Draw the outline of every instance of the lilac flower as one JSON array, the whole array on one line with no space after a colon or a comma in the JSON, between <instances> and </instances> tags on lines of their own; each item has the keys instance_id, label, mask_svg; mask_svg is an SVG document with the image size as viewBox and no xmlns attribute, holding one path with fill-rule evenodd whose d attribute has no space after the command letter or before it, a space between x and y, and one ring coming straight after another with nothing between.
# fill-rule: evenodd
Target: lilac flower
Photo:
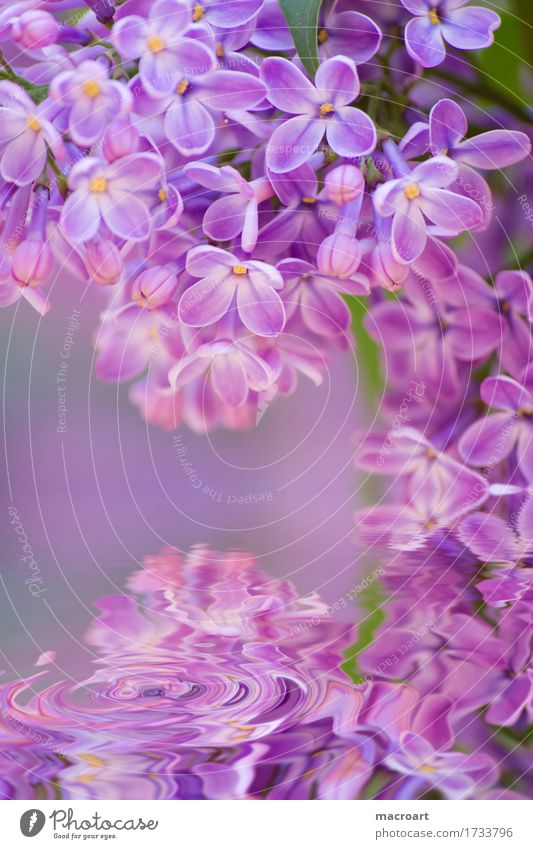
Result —
<instances>
[{"instance_id":1,"label":"lilac flower","mask_svg":"<svg viewBox=\"0 0 533 849\"><path fill-rule=\"evenodd\" d=\"M531 348L531 330L527 321L529 300L533 295L533 286L529 273L521 271L502 271L495 276L493 286L489 286L481 276L467 266L460 266L453 285L449 286L446 297L449 304L460 309L468 309L472 316L472 325L478 325L478 320L485 322L488 318L486 314L487 309L496 314L501 328L497 339L493 336L498 343L497 348L502 366L512 375L518 378L522 376L525 364L529 360ZM487 327L488 331L494 334L497 330L493 318ZM477 314L480 309L483 315Z\"/></svg>"},{"instance_id":2,"label":"lilac flower","mask_svg":"<svg viewBox=\"0 0 533 849\"><path fill-rule=\"evenodd\" d=\"M405 29L405 43L410 56L424 67L429 68L442 64L446 56L445 42L455 48L466 50L474 50L490 46L494 40L493 31L501 25L501 18L494 11L477 6L465 6L468 0L401 0L404 7L416 17L409 21Z\"/></svg>"},{"instance_id":3,"label":"lilac flower","mask_svg":"<svg viewBox=\"0 0 533 849\"><path fill-rule=\"evenodd\" d=\"M203 223L204 232L212 239L219 241L231 240L241 234L241 246L244 251L251 253L256 246L259 227L258 206L273 195L273 190L267 178L259 178L249 183L235 168L226 165L219 169L210 165L201 163L191 163L185 166L184 171L190 179L209 189L218 191L223 195L209 206L204 216Z\"/></svg>"},{"instance_id":4,"label":"lilac flower","mask_svg":"<svg viewBox=\"0 0 533 849\"><path fill-rule=\"evenodd\" d=\"M74 243L87 242L96 236L103 221L110 231L120 238L135 241L144 241L150 234L150 216L147 206L138 194L152 189L161 174L161 162L157 156L149 153L128 156L109 164L102 160L92 157L76 162L69 176L68 185L72 192L65 203L61 213L61 223L65 236Z\"/></svg>"},{"instance_id":5,"label":"lilac flower","mask_svg":"<svg viewBox=\"0 0 533 849\"><path fill-rule=\"evenodd\" d=\"M210 344L201 345L195 352L185 356L174 365L167 376L173 389L180 388L208 373L214 391L221 401L231 406L239 406L245 403L251 391L259 392L264 391L273 383L275 375L266 363L243 342L220 339Z\"/></svg>"},{"instance_id":6,"label":"lilac flower","mask_svg":"<svg viewBox=\"0 0 533 849\"><path fill-rule=\"evenodd\" d=\"M189 251L187 258L187 270L192 276L202 278L183 293L179 303L179 317L184 324L194 327L203 327L214 323L223 317L230 309L234 309L245 326L253 333L263 336L275 336L281 332L285 323L285 313L282 301L275 290L282 288L283 281L279 272L271 266L256 260L242 261L232 254L216 247L200 246Z\"/></svg>"},{"instance_id":7,"label":"lilac flower","mask_svg":"<svg viewBox=\"0 0 533 849\"><path fill-rule=\"evenodd\" d=\"M350 58L358 65L369 61L379 49L382 36L380 29L370 17L354 11L337 12L334 4L329 10L319 16L318 38L319 54L322 59L332 58L340 55Z\"/></svg>"},{"instance_id":8,"label":"lilac flower","mask_svg":"<svg viewBox=\"0 0 533 849\"><path fill-rule=\"evenodd\" d=\"M215 138L215 117L228 110L229 103L234 114L240 110L246 110L256 106L263 100L266 93L265 86L257 76L247 72L217 69L215 56L205 45L193 40L191 54L196 53L177 66L176 77L170 91L165 92L165 97L154 100L146 96L137 82L133 83L137 110L149 117L153 115L164 115L164 133L173 146L184 156L192 157L206 152Z\"/></svg>"},{"instance_id":9,"label":"lilac flower","mask_svg":"<svg viewBox=\"0 0 533 849\"><path fill-rule=\"evenodd\" d=\"M459 752L446 752L436 751L424 737L406 731L400 738L400 746L389 754L385 760L385 765L393 770L413 777L407 793L403 798L412 798L425 791L428 786L437 788L448 798L453 799L476 798L483 785L489 785L494 778L495 765L487 755L481 754L470 755Z\"/></svg>"},{"instance_id":10,"label":"lilac flower","mask_svg":"<svg viewBox=\"0 0 533 849\"><path fill-rule=\"evenodd\" d=\"M384 217L393 217L392 234L392 247L395 258L400 262L413 263L422 253L427 243L429 221L452 234L477 226L482 221L482 212L478 204L472 200L447 189L457 178L458 166L446 156L437 156L418 165L409 173L378 186L373 197L376 211Z\"/></svg>"},{"instance_id":11,"label":"lilac flower","mask_svg":"<svg viewBox=\"0 0 533 849\"><path fill-rule=\"evenodd\" d=\"M97 61L88 60L83 62L74 71L65 71L53 79L50 89L50 96L52 100L68 108L68 130L74 142L82 147L89 147L100 139L111 118L121 118L131 109L132 97L126 86L114 80L109 80L106 68Z\"/></svg>"},{"instance_id":12,"label":"lilac flower","mask_svg":"<svg viewBox=\"0 0 533 849\"><path fill-rule=\"evenodd\" d=\"M36 105L21 87L9 81L1 81L0 87L0 173L4 180L19 185L27 185L39 177L46 165L49 147L58 161L62 161L66 155L60 135L48 118L48 107L46 103Z\"/></svg>"},{"instance_id":13,"label":"lilac flower","mask_svg":"<svg viewBox=\"0 0 533 849\"><path fill-rule=\"evenodd\" d=\"M111 37L113 45L120 55L129 61L139 59L139 73L143 84L147 90L156 96L167 94L175 89L181 79L180 68L191 66L205 67L207 49L193 39L183 37L191 22L191 12L188 0L157 0L151 6L147 19L136 14L123 17L113 27Z\"/></svg>"},{"instance_id":14,"label":"lilac flower","mask_svg":"<svg viewBox=\"0 0 533 849\"><path fill-rule=\"evenodd\" d=\"M533 397L529 390L514 379L504 376L486 378L481 385L480 396L489 407L503 411L485 415L468 428L459 441L459 450L465 461L476 466L493 466L507 458L515 448L518 467L528 482L533 483Z\"/></svg>"},{"instance_id":15,"label":"lilac flower","mask_svg":"<svg viewBox=\"0 0 533 849\"><path fill-rule=\"evenodd\" d=\"M366 439L356 458L358 467L377 473L406 477L406 493L409 505L430 504L433 517L455 518L481 505L488 497L488 482L480 475L476 474L443 451L439 451L423 434L410 427L400 427L391 431L385 439L375 433Z\"/></svg>"},{"instance_id":16,"label":"lilac flower","mask_svg":"<svg viewBox=\"0 0 533 849\"><path fill-rule=\"evenodd\" d=\"M285 259L278 264L278 269L284 278L283 300L288 320L299 310L299 312L306 327L315 334L329 336L347 332L351 322L351 312L340 294L344 292L353 295L368 295L368 281L361 275L355 278L342 279L319 272L314 265L300 259Z\"/></svg>"},{"instance_id":17,"label":"lilac flower","mask_svg":"<svg viewBox=\"0 0 533 849\"><path fill-rule=\"evenodd\" d=\"M376 130L370 118L360 110L348 105L358 97L360 88L356 65L351 59L342 56L327 60L317 69L314 86L298 68L286 59L272 57L265 59L261 67L261 76L268 88L268 98L275 107L296 116L281 124L274 132L267 146L267 165L274 173L285 173L295 169L308 161L319 145L324 135L333 151L341 156L355 157L370 153L376 145Z\"/></svg>"}]
</instances>

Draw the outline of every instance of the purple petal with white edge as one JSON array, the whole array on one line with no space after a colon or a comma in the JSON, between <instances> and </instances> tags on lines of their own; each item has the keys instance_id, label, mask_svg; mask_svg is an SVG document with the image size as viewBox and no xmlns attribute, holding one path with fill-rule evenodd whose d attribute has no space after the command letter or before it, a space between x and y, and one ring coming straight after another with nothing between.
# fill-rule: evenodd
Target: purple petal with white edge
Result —
<instances>
[{"instance_id":1,"label":"purple petal with white edge","mask_svg":"<svg viewBox=\"0 0 533 849\"><path fill-rule=\"evenodd\" d=\"M373 196L373 202L377 213L384 217L390 217L397 211L407 212L409 202L404 193L405 185L401 179L394 179L377 186Z\"/></svg>"},{"instance_id":2,"label":"purple petal with white edge","mask_svg":"<svg viewBox=\"0 0 533 849\"><path fill-rule=\"evenodd\" d=\"M353 11L347 11L332 15L326 20L325 27L329 37L321 49L328 55L342 55L350 57L357 64L362 64L368 61L378 51L382 37L381 31L375 22L366 15Z\"/></svg>"},{"instance_id":3,"label":"purple petal with white edge","mask_svg":"<svg viewBox=\"0 0 533 849\"><path fill-rule=\"evenodd\" d=\"M82 147L89 147L99 139L103 132L108 122L107 108L99 108L95 109L91 101L86 98L80 98L73 105L69 118L69 131L75 143Z\"/></svg>"},{"instance_id":4,"label":"purple petal with white edge","mask_svg":"<svg viewBox=\"0 0 533 849\"><path fill-rule=\"evenodd\" d=\"M343 106L348 104L358 97L360 89L359 79L355 63L346 56L337 56L326 61L319 66L315 78L315 83L321 103L332 103L336 106Z\"/></svg>"},{"instance_id":5,"label":"purple petal with white edge","mask_svg":"<svg viewBox=\"0 0 533 849\"><path fill-rule=\"evenodd\" d=\"M243 343L238 343L238 348L241 359L246 371L250 388L256 391L264 391L275 381L275 373L256 353L251 350Z\"/></svg>"},{"instance_id":6,"label":"purple petal with white edge","mask_svg":"<svg viewBox=\"0 0 533 849\"><path fill-rule=\"evenodd\" d=\"M392 243L393 253L398 262L410 263L415 261L423 253L427 240L427 228L422 213L416 204L410 203L406 211L397 211L394 217L392 231Z\"/></svg>"},{"instance_id":7,"label":"purple petal with white edge","mask_svg":"<svg viewBox=\"0 0 533 849\"><path fill-rule=\"evenodd\" d=\"M477 512L469 515L461 522L457 530L457 534L462 543L470 549L477 557L486 562L499 562L514 563L518 558L520 553L514 534L506 522L497 515Z\"/></svg>"},{"instance_id":8,"label":"purple petal with white edge","mask_svg":"<svg viewBox=\"0 0 533 849\"><path fill-rule=\"evenodd\" d=\"M479 225L483 219L483 214L479 205L471 199L440 188L432 188L428 189L424 187L422 194L419 200L420 209L429 220L438 226L452 230L469 230Z\"/></svg>"},{"instance_id":9,"label":"purple petal with white edge","mask_svg":"<svg viewBox=\"0 0 533 849\"><path fill-rule=\"evenodd\" d=\"M262 63L260 71L260 77L268 88L268 100L277 108L292 114L308 114L316 109L320 102L318 94L314 86L294 64L287 60L279 57L268 57Z\"/></svg>"},{"instance_id":10,"label":"purple petal with white edge","mask_svg":"<svg viewBox=\"0 0 533 849\"><path fill-rule=\"evenodd\" d=\"M372 121L363 111L353 107L345 106L335 110L332 117L326 121L326 132L327 140L332 149L340 156L355 157L369 154L374 150L377 140L376 129Z\"/></svg>"},{"instance_id":11,"label":"purple petal with white edge","mask_svg":"<svg viewBox=\"0 0 533 849\"><path fill-rule=\"evenodd\" d=\"M221 279L231 270L232 266L238 264L237 258L232 254L220 248L208 245L199 245L188 251L187 255L186 268L188 273L195 277L203 277L217 275Z\"/></svg>"},{"instance_id":12,"label":"purple petal with white edge","mask_svg":"<svg viewBox=\"0 0 533 849\"><path fill-rule=\"evenodd\" d=\"M180 36L190 23L190 3L186 0L157 0L150 7L149 16L151 25L157 21L157 32L163 37L165 41L173 45L180 40Z\"/></svg>"},{"instance_id":13,"label":"purple petal with white edge","mask_svg":"<svg viewBox=\"0 0 533 849\"><path fill-rule=\"evenodd\" d=\"M174 147L184 156L194 156L205 152L213 141L215 136L215 125L212 117L205 107L198 101L184 98L173 102L166 112L164 125L165 134Z\"/></svg>"},{"instance_id":14,"label":"purple petal with white edge","mask_svg":"<svg viewBox=\"0 0 533 849\"><path fill-rule=\"evenodd\" d=\"M428 150L430 145L430 134L429 125L423 122L415 122L403 137L398 146L405 159L408 160L424 155Z\"/></svg>"},{"instance_id":15,"label":"purple petal with white edge","mask_svg":"<svg viewBox=\"0 0 533 849\"><path fill-rule=\"evenodd\" d=\"M515 380L507 376L488 377L482 382L480 393L482 399L487 406L512 412L516 412L521 408L533 412L533 398L530 392L523 386Z\"/></svg>"},{"instance_id":16,"label":"purple petal with white edge","mask_svg":"<svg viewBox=\"0 0 533 849\"><path fill-rule=\"evenodd\" d=\"M501 347L503 339L503 325L500 316L492 310L464 308L454 311L447 334L451 349L457 359L469 362L488 356L491 352Z\"/></svg>"},{"instance_id":17,"label":"purple petal with white edge","mask_svg":"<svg viewBox=\"0 0 533 849\"><path fill-rule=\"evenodd\" d=\"M276 129L267 143L266 154L267 168L276 173L286 173L295 169L307 162L319 145L323 137L325 127L323 122L317 119L297 116L290 119Z\"/></svg>"},{"instance_id":18,"label":"purple petal with white edge","mask_svg":"<svg viewBox=\"0 0 533 849\"><path fill-rule=\"evenodd\" d=\"M246 23L260 11L263 0L207 0L205 7L206 16L210 24L216 27L225 28L232 28Z\"/></svg>"},{"instance_id":19,"label":"purple petal with white edge","mask_svg":"<svg viewBox=\"0 0 533 849\"><path fill-rule=\"evenodd\" d=\"M521 472L529 483L533 483L533 426L530 420L528 423L521 423L519 437L517 443L517 461Z\"/></svg>"},{"instance_id":20,"label":"purple petal with white edge","mask_svg":"<svg viewBox=\"0 0 533 849\"><path fill-rule=\"evenodd\" d=\"M482 466L499 462L509 456L515 443L515 437L514 418L508 413L498 413L488 415L471 425L462 436L458 444L459 452L465 461L474 466Z\"/></svg>"},{"instance_id":21,"label":"purple petal with white edge","mask_svg":"<svg viewBox=\"0 0 533 849\"><path fill-rule=\"evenodd\" d=\"M450 191L454 192L469 198L475 202L480 206L482 213L482 220L478 226L472 229L476 231L485 230L489 225L491 220L494 207L491 189L486 180L475 170L458 159L459 163L459 171L458 178L448 187Z\"/></svg>"},{"instance_id":22,"label":"purple petal with white edge","mask_svg":"<svg viewBox=\"0 0 533 849\"><path fill-rule=\"evenodd\" d=\"M122 19L115 24L112 31L111 38L113 45L119 54L127 59L136 59L140 57L146 49L146 20L139 16L133 15Z\"/></svg>"},{"instance_id":23,"label":"purple petal with white edge","mask_svg":"<svg viewBox=\"0 0 533 849\"><path fill-rule=\"evenodd\" d=\"M241 246L244 251L251 253L254 249L257 243L259 227L258 212L258 203L254 198L247 203L244 221L244 225L242 229Z\"/></svg>"},{"instance_id":24,"label":"purple petal with white edge","mask_svg":"<svg viewBox=\"0 0 533 849\"><path fill-rule=\"evenodd\" d=\"M253 260L248 263L248 266L252 283L256 283L260 284L263 282L275 289L280 289L284 286L283 278L279 270L273 266L265 262L257 260Z\"/></svg>"},{"instance_id":25,"label":"purple petal with white edge","mask_svg":"<svg viewBox=\"0 0 533 849\"><path fill-rule=\"evenodd\" d=\"M20 185L27 185L39 177L45 165L47 154L45 140L42 133L31 130L26 130L7 145L1 156L0 172L4 180Z\"/></svg>"},{"instance_id":26,"label":"purple petal with white edge","mask_svg":"<svg viewBox=\"0 0 533 849\"><path fill-rule=\"evenodd\" d=\"M244 224L247 200L236 194L219 198L207 208L203 221L204 231L209 238L219 241L227 241L233 239L242 232Z\"/></svg>"},{"instance_id":27,"label":"purple petal with white edge","mask_svg":"<svg viewBox=\"0 0 533 849\"><path fill-rule=\"evenodd\" d=\"M244 367L238 356L234 353L218 355L214 360L211 369L211 378L214 390L221 400L231 406L240 406L246 401L249 391L247 377Z\"/></svg>"},{"instance_id":28,"label":"purple petal with white edge","mask_svg":"<svg viewBox=\"0 0 533 849\"><path fill-rule=\"evenodd\" d=\"M180 389L203 374L211 364L211 358L199 356L200 351L197 351L192 354L182 357L170 370L168 376L169 383L173 389Z\"/></svg>"},{"instance_id":29,"label":"purple petal with white edge","mask_svg":"<svg viewBox=\"0 0 533 849\"><path fill-rule=\"evenodd\" d=\"M518 131L502 130L493 130L476 136L461 143L455 151L456 158L472 167L489 170L495 170L515 164L523 160L531 151L531 142L526 134Z\"/></svg>"},{"instance_id":30,"label":"purple petal with white edge","mask_svg":"<svg viewBox=\"0 0 533 849\"><path fill-rule=\"evenodd\" d=\"M228 109L228 103L232 109L249 109L260 103L266 95L266 87L262 80L247 73L235 71L216 70L200 78L195 84L195 89L209 108L224 111Z\"/></svg>"},{"instance_id":31,"label":"purple petal with white edge","mask_svg":"<svg viewBox=\"0 0 533 849\"><path fill-rule=\"evenodd\" d=\"M440 31L442 27L433 25L428 16L412 18L407 24L405 30L405 42L408 53L413 59L425 68L435 67L444 61L446 54L444 42Z\"/></svg>"},{"instance_id":32,"label":"purple petal with white edge","mask_svg":"<svg viewBox=\"0 0 533 849\"><path fill-rule=\"evenodd\" d=\"M527 272L521 271L502 271L496 277L494 284L494 288L499 298L510 302L511 307L518 312L524 315L528 315L528 305L533 294L533 286L531 278Z\"/></svg>"},{"instance_id":33,"label":"purple petal with white edge","mask_svg":"<svg viewBox=\"0 0 533 849\"><path fill-rule=\"evenodd\" d=\"M14 83L9 81L0 81L0 104L10 107L20 105L24 111L32 112L35 108L35 103L26 93L21 87Z\"/></svg>"},{"instance_id":34,"label":"purple petal with white edge","mask_svg":"<svg viewBox=\"0 0 533 849\"><path fill-rule=\"evenodd\" d=\"M88 241L96 235L100 225L100 213L97 201L93 195L75 192L66 199L61 214L61 227L66 238L76 243Z\"/></svg>"},{"instance_id":35,"label":"purple petal with white edge","mask_svg":"<svg viewBox=\"0 0 533 849\"><path fill-rule=\"evenodd\" d=\"M444 39L453 47L466 50L485 48L492 44L494 40L493 32L501 25L501 20L498 14L489 9L473 6L467 6L463 8L458 8L448 12L440 27Z\"/></svg>"},{"instance_id":36,"label":"purple petal with white edge","mask_svg":"<svg viewBox=\"0 0 533 849\"><path fill-rule=\"evenodd\" d=\"M206 163L198 162L194 162L185 164L183 171L192 181L214 191L229 192L235 192L237 188L236 178L232 176L231 171L234 171L231 167L220 169Z\"/></svg>"},{"instance_id":37,"label":"purple petal with white edge","mask_svg":"<svg viewBox=\"0 0 533 849\"><path fill-rule=\"evenodd\" d=\"M151 233L151 216L145 204L137 197L129 192L118 191L110 188L107 198L103 197L100 202L100 207L102 215L106 224L113 233L120 238L133 241L145 241Z\"/></svg>"},{"instance_id":38,"label":"purple petal with white edge","mask_svg":"<svg viewBox=\"0 0 533 849\"><path fill-rule=\"evenodd\" d=\"M458 166L453 160L443 155L439 155L415 166L412 173L412 180L429 188L438 188L447 187L452 181L456 179L458 172Z\"/></svg>"},{"instance_id":39,"label":"purple petal with white edge","mask_svg":"<svg viewBox=\"0 0 533 849\"><path fill-rule=\"evenodd\" d=\"M235 293L235 285L234 278L230 275L226 275L221 279L215 276L202 279L185 291L181 297L178 309L179 319L188 326L197 327L207 326L219 320L228 311Z\"/></svg>"},{"instance_id":40,"label":"purple petal with white edge","mask_svg":"<svg viewBox=\"0 0 533 849\"><path fill-rule=\"evenodd\" d=\"M252 281L248 275L239 280L237 288L237 302L239 315L244 324L251 332L261 336L277 336L283 328L285 323L285 311L281 299L275 290L265 282L261 282L257 277Z\"/></svg>"},{"instance_id":41,"label":"purple petal with white edge","mask_svg":"<svg viewBox=\"0 0 533 849\"><path fill-rule=\"evenodd\" d=\"M144 153L146 154L137 153L119 158L109 166L107 176L112 183L113 189L118 189L125 192L144 191L151 189L161 176L163 165L162 160L154 154Z\"/></svg>"},{"instance_id":42,"label":"purple petal with white edge","mask_svg":"<svg viewBox=\"0 0 533 849\"><path fill-rule=\"evenodd\" d=\"M430 1L432 0L401 0L402 5L410 12L415 15L421 15L427 13L435 4Z\"/></svg>"},{"instance_id":43,"label":"purple petal with white edge","mask_svg":"<svg viewBox=\"0 0 533 849\"><path fill-rule=\"evenodd\" d=\"M432 109L430 113L430 145L433 155L445 154L454 149L468 131L468 125L465 114L459 105L450 99L441 99Z\"/></svg>"},{"instance_id":44,"label":"purple petal with white edge","mask_svg":"<svg viewBox=\"0 0 533 849\"><path fill-rule=\"evenodd\" d=\"M251 38L252 44L266 51L279 51L294 50L294 42L285 18L277 0L265 0L261 10L256 20L255 30Z\"/></svg>"}]
</instances>

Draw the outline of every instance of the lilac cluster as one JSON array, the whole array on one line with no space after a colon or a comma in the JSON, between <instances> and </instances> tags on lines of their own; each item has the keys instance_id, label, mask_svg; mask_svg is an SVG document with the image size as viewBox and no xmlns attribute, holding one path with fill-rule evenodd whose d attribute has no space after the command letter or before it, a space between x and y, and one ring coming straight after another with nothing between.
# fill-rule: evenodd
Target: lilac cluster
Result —
<instances>
[{"instance_id":1,"label":"lilac cluster","mask_svg":"<svg viewBox=\"0 0 533 849\"><path fill-rule=\"evenodd\" d=\"M305 799L408 798L430 791L446 798L520 798L501 785L497 756L479 752L478 736L472 735L474 751L467 751L460 730L465 712L454 703L454 686L446 693L417 691L411 684L393 683L384 675L368 675L365 684L354 684L338 667L353 636L350 628L333 621L328 608L316 594L300 598L290 581L270 579L247 554L217 554L199 547L184 557L172 548L146 560L143 568L129 579L127 593L99 600L100 614L92 623L84 639L96 659L93 674L74 684L57 676L62 656L47 652L37 663L46 668L29 677L4 684L0 690L3 745L1 790L5 798L28 798L29 793L51 798ZM481 687L475 688L470 705L482 702Z\"/></svg>"},{"instance_id":2,"label":"lilac cluster","mask_svg":"<svg viewBox=\"0 0 533 849\"><path fill-rule=\"evenodd\" d=\"M463 232L477 232L490 222L490 190L478 171L511 165L526 157L531 147L524 132L493 129L471 137L461 107L442 98L426 121L412 120L424 69L446 61L445 43L461 50L488 47L500 20L495 13L457 0L415 0L386 4L371 18L354 3L326 0L321 6L317 32L318 70L312 75L299 60L292 35L276 0L122 0L96 0L80 11L71 0L0 4L0 171L1 247L0 304L9 306L22 296L44 315L51 305L43 287L65 276L110 288L96 340L98 377L112 381L134 380L130 397L148 420L170 429L183 421L196 430L253 426L257 411L279 394L293 392L300 374L320 383L332 352L351 346L349 302L357 296L379 301L381 291L405 285L417 270L437 281L455 276L457 257L447 243ZM391 84L405 101L403 140L399 142L388 102ZM401 52L404 71L393 79L389 58ZM397 39L396 24L406 27L404 41Z\"/></svg>"}]
</instances>

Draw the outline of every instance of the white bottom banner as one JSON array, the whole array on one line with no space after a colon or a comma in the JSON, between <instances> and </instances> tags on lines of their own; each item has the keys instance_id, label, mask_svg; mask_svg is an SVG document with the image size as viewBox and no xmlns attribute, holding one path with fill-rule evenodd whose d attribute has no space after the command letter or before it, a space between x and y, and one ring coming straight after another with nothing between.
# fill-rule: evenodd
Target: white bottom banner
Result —
<instances>
[{"instance_id":1,"label":"white bottom banner","mask_svg":"<svg viewBox=\"0 0 533 849\"><path fill-rule=\"evenodd\" d=\"M188 801L97 801L61 802L40 801L34 806L24 801L4 801L2 809L2 846L9 848L29 845L27 840L35 838L35 848L61 845L69 841L80 845L145 846L179 846L224 849L285 849L302 846L306 849L324 849L334 846L344 849L366 849L370 846L430 849L434 847L504 847L510 849L532 849L531 825L533 814L533 801L462 801L398 802L356 801L352 802L218 801L207 803Z\"/></svg>"}]
</instances>

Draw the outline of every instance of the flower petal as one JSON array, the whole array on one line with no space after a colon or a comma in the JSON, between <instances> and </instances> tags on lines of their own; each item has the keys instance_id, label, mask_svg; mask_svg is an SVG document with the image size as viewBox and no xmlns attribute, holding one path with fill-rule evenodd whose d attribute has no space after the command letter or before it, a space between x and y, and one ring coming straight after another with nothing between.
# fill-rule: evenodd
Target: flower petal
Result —
<instances>
[{"instance_id":1,"label":"flower petal","mask_svg":"<svg viewBox=\"0 0 533 849\"><path fill-rule=\"evenodd\" d=\"M483 221L483 214L480 205L469 198L444 189L436 188L424 189L419 202L422 211L432 223L451 231L473 229Z\"/></svg>"},{"instance_id":2,"label":"flower petal","mask_svg":"<svg viewBox=\"0 0 533 849\"><path fill-rule=\"evenodd\" d=\"M186 290L181 297L178 308L179 319L186 325L194 327L201 327L211 325L225 315L229 308L233 299L235 291L235 284L231 275L225 275L222 279L215 277L205 277Z\"/></svg>"},{"instance_id":3,"label":"flower petal","mask_svg":"<svg viewBox=\"0 0 533 849\"><path fill-rule=\"evenodd\" d=\"M326 123L326 130L327 140L334 152L341 156L348 157L356 157L368 154L374 150L377 140L376 129L371 119L363 111L353 107L345 106L336 110L333 116Z\"/></svg>"},{"instance_id":4,"label":"flower petal","mask_svg":"<svg viewBox=\"0 0 533 849\"><path fill-rule=\"evenodd\" d=\"M268 57L262 63L260 73L261 78L268 88L268 100L277 108L292 114L307 114L319 104L319 97L313 85L296 65L283 58L277 57Z\"/></svg>"},{"instance_id":5,"label":"flower petal","mask_svg":"<svg viewBox=\"0 0 533 849\"><path fill-rule=\"evenodd\" d=\"M487 47L493 43L494 39L493 33L501 24L501 20L498 14L488 9L469 5L462 8L458 8L448 12L441 26L442 35L449 44L456 48L473 50Z\"/></svg>"},{"instance_id":6,"label":"flower petal","mask_svg":"<svg viewBox=\"0 0 533 849\"><path fill-rule=\"evenodd\" d=\"M239 316L248 329L260 336L277 336L283 328L285 323L285 312L282 301L276 291L265 282L259 280L256 275L253 284L248 275L237 283L237 301Z\"/></svg>"},{"instance_id":7,"label":"flower petal","mask_svg":"<svg viewBox=\"0 0 533 849\"><path fill-rule=\"evenodd\" d=\"M435 67L443 62L447 54L440 30L441 26L435 26L426 14L424 17L415 17L408 22L405 29L405 40L407 51L413 59L425 68Z\"/></svg>"},{"instance_id":8,"label":"flower petal","mask_svg":"<svg viewBox=\"0 0 533 849\"><path fill-rule=\"evenodd\" d=\"M211 369L211 378L214 390L221 400L231 406L240 406L245 402L249 393L249 389L246 372L238 355L229 353L218 355L214 360Z\"/></svg>"},{"instance_id":9,"label":"flower petal","mask_svg":"<svg viewBox=\"0 0 533 849\"><path fill-rule=\"evenodd\" d=\"M343 106L351 102L359 96L360 87L356 64L346 56L337 56L327 60L320 65L316 73L315 82L321 103L330 102L338 106Z\"/></svg>"},{"instance_id":10,"label":"flower petal","mask_svg":"<svg viewBox=\"0 0 533 849\"><path fill-rule=\"evenodd\" d=\"M267 167L276 173L284 173L294 170L308 161L319 145L324 133L324 122L317 119L301 116L296 116L285 122L275 130L267 144L266 153Z\"/></svg>"},{"instance_id":11,"label":"flower petal","mask_svg":"<svg viewBox=\"0 0 533 849\"><path fill-rule=\"evenodd\" d=\"M215 126L211 115L199 101L184 98L173 102L166 112L164 125L167 138L179 152L185 156L194 156L205 152L213 141L215 136Z\"/></svg>"},{"instance_id":12,"label":"flower petal","mask_svg":"<svg viewBox=\"0 0 533 849\"><path fill-rule=\"evenodd\" d=\"M394 215L392 231L392 243L393 253L398 262L409 263L413 262L423 253L427 240L427 228L422 213L416 204L410 203L405 212L399 211Z\"/></svg>"}]
</instances>

